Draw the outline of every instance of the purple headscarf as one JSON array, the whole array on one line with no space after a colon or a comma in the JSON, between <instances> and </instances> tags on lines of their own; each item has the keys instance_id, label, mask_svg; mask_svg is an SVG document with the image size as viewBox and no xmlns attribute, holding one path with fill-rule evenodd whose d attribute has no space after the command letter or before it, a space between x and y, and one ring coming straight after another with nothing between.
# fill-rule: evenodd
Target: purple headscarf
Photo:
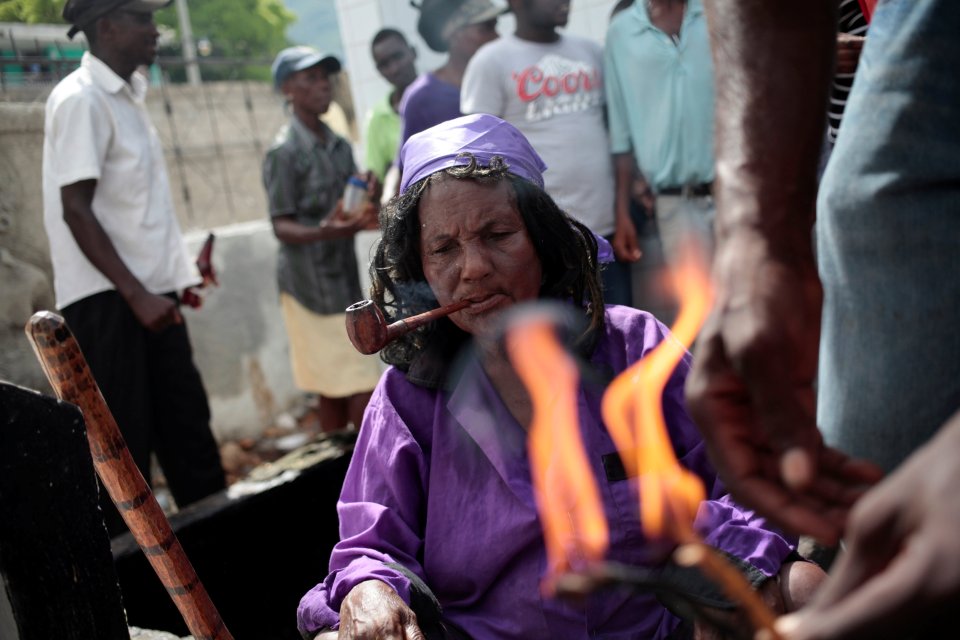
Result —
<instances>
[{"instance_id":1,"label":"purple headscarf","mask_svg":"<svg viewBox=\"0 0 960 640\"><path fill-rule=\"evenodd\" d=\"M544 185L542 173L548 168L523 134L511 124L495 116L487 114L473 114L449 120L411 136L401 148L400 157L403 173L400 186L400 193L404 193L410 186L430 175L447 168L469 164L470 159L461 154L471 154L482 166L488 166L493 156L499 156L505 161L508 172L525 179L543 189ZM612 248L607 240L594 233L598 246L598 263L608 263L614 260Z\"/></svg>"},{"instance_id":2,"label":"purple headscarf","mask_svg":"<svg viewBox=\"0 0 960 640\"><path fill-rule=\"evenodd\" d=\"M542 173L548 167L520 131L509 123L495 116L486 114L474 114L449 120L411 136L402 147L400 155L403 174L400 189L401 193L420 180L441 170L459 165L469 164L469 158L459 156L465 153L472 154L481 165L488 166L493 156L501 156L505 162L509 172L544 188Z\"/></svg>"}]
</instances>

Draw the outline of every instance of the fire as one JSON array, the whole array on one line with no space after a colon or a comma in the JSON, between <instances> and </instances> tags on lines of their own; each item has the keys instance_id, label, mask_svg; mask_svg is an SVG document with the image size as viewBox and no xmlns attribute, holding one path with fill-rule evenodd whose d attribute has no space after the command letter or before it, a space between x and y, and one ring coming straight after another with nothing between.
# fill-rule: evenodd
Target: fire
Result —
<instances>
[{"instance_id":1,"label":"fire","mask_svg":"<svg viewBox=\"0 0 960 640\"><path fill-rule=\"evenodd\" d=\"M705 265L691 244L685 252L683 261L673 274L674 286L680 297L680 312L669 337L638 362L619 375L607 389L602 402L603 417L629 474L640 477L639 490L641 521L645 534L651 538L669 538L676 541L686 541L692 538L691 525L700 503L706 498L701 480L679 464L670 442L662 409L662 394L672 373L695 338L711 306L712 294Z\"/></svg>"},{"instance_id":2,"label":"fire","mask_svg":"<svg viewBox=\"0 0 960 640\"><path fill-rule=\"evenodd\" d=\"M533 415L528 436L533 485L543 527L548 560L549 574L545 587L550 590L550 578L571 569L574 557L589 563L602 560L608 545L608 530L597 485L581 445L576 401L579 377L576 365L556 339L552 325L546 318L531 318L512 327L507 337L507 349L516 371L532 397Z\"/></svg>"},{"instance_id":3,"label":"fire","mask_svg":"<svg viewBox=\"0 0 960 640\"><path fill-rule=\"evenodd\" d=\"M704 485L698 477L681 466L670 443L662 407L662 395L671 375L700 330L712 303L712 293L700 246L690 243L686 248L681 265L673 271L673 284L680 297L680 312L668 338L614 380L607 390L600 409L628 474L638 476L641 523L647 538L669 540L680 545L673 556L680 565L695 566L722 587L729 598L741 606L760 636L776 640L782 637L773 629L774 615L738 571L696 535L692 525L700 503L706 499ZM516 370L531 395L534 409L529 441L534 486L544 532L550 570L544 585L549 593L560 573L578 568L572 556L577 552L583 561L599 565L608 545L609 535L597 486L580 444L576 404L578 381L576 366L557 342L548 319L515 324L507 334L507 349Z\"/></svg>"},{"instance_id":4,"label":"fire","mask_svg":"<svg viewBox=\"0 0 960 640\"><path fill-rule=\"evenodd\" d=\"M608 545L608 529L597 484L580 442L576 401L579 379L575 364L556 339L548 318L544 316L515 323L507 334L507 349L516 371L532 397L533 417L528 438L533 482L545 538L550 574L555 575L569 570L578 561L601 561ZM684 542L693 539L691 524L705 493L701 480L679 465L669 440L661 408L664 386L703 322L711 303L711 291L703 261L692 249L674 276L676 290L681 293L681 309L672 334L645 357L616 378L605 393L601 411L628 473L640 476L641 521L647 536Z\"/></svg>"}]
</instances>

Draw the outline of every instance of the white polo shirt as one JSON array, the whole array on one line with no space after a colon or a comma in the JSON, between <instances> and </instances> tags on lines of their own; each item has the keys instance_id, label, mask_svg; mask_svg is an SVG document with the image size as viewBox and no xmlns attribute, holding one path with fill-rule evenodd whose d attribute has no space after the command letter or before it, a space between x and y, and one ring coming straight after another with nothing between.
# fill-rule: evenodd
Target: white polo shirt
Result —
<instances>
[{"instance_id":1,"label":"white polo shirt","mask_svg":"<svg viewBox=\"0 0 960 640\"><path fill-rule=\"evenodd\" d=\"M44 221L50 244L57 307L61 308L88 296L114 288L113 284L87 260L64 221L60 188L83 180L98 180L92 206L95 215L126 266L148 290L154 293L177 291L200 281L195 266L188 256L172 205L169 183L160 142L144 106L147 84L142 74L134 73L129 84L95 56L85 52L79 68L61 81L53 90L46 103L43 166Z\"/></svg>"}]
</instances>

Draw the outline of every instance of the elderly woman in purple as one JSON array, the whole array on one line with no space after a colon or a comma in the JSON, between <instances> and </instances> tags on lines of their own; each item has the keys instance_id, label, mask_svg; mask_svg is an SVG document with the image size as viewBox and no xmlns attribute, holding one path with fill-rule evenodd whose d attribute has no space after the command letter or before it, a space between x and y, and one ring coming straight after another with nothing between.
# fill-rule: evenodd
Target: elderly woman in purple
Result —
<instances>
[{"instance_id":1,"label":"elderly woman in purple","mask_svg":"<svg viewBox=\"0 0 960 640\"><path fill-rule=\"evenodd\" d=\"M544 540L535 504L525 441L532 410L530 399L502 349L497 330L499 314L518 303L548 298L570 306L584 319L582 332L573 338L574 349L595 375L585 375L577 396L584 446L597 479L610 529L609 559L637 566L662 566L664 549L645 540L639 525L635 485L624 475L599 410L604 384L663 340L668 330L645 311L603 304L598 276L598 244L591 231L562 212L542 189L543 162L518 130L494 116L476 115L452 120L413 136L402 148L404 172L400 195L380 214L383 237L372 268L374 298L390 321L459 300L471 301L468 307L391 343L381 354L390 365L370 400L339 503L341 539L331 555L329 575L301 599L297 623L304 636L351 638L458 638L493 639L680 638L696 632L652 594L602 591L576 603L545 596L539 585L546 568ZM824 574L813 563L797 562L792 542L725 496L683 402L683 383L689 368L689 355L675 371L662 399L670 436L680 461L703 478L710 498L702 504L695 526L707 542L735 557L766 598L781 610L795 607Z\"/></svg>"}]
</instances>

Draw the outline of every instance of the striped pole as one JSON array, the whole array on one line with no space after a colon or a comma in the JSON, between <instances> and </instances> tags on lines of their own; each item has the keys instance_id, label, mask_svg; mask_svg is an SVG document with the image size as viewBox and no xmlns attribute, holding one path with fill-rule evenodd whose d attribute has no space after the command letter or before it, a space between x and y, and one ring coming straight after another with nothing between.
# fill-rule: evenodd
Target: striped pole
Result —
<instances>
[{"instance_id":1,"label":"striped pole","mask_svg":"<svg viewBox=\"0 0 960 640\"><path fill-rule=\"evenodd\" d=\"M137 467L94 379L77 342L61 316L46 310L33 315L26 325L25 331L48 379L59 399L77 405L81 410L86 424L87 436L96 471L125 522L180 612L189 630L196 640L233 640L170 526L169 522Z\"/></svg>"}]
</instances>

